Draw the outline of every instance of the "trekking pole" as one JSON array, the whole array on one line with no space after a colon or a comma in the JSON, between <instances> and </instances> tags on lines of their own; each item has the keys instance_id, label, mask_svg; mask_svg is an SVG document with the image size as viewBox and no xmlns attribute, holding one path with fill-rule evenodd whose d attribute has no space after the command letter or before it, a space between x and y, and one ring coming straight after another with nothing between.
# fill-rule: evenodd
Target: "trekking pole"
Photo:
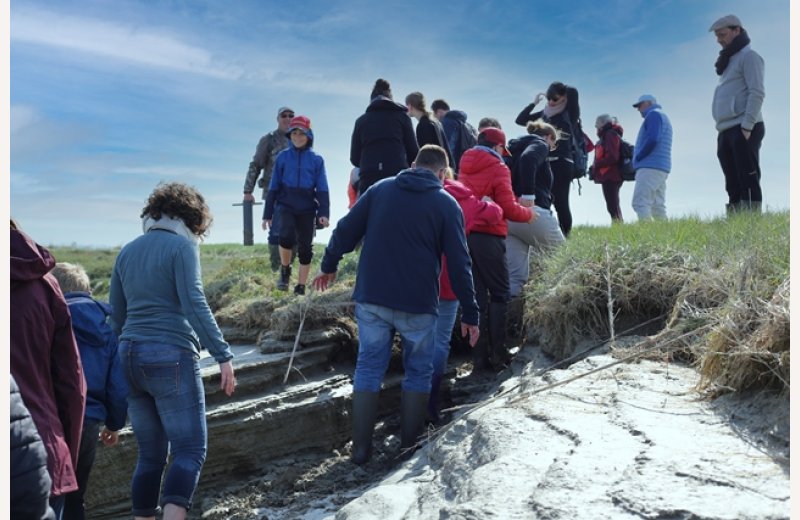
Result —
<instances>
[{"instance_id":1,"label":"trekking pole","mask_svg":"<svg viewBox=\"0 0 800 520\"><path fill-rule=\"evenodd\" d=\"M293 362L299 342L307 312L310 306L310 295L306 297L309 298L308 299L303 309L300 322L294 343L293 348L291 352L289 362L285 376L282 384L286 385L290 373L292 368Z\"/></svg>"},{"instance_id":2,"label":"trekking pole","mask_svg":"<svg viewBox=\"0 0 800 520\"><path fill-rule=\"evenodd\" d=\"M243 210L243 245L248 246L253 246L253 218L252 209L254 205L261 205L261 202L242 201L244 202L231 204L234 206L242 206Z\"/></svg>"}]
</instances>

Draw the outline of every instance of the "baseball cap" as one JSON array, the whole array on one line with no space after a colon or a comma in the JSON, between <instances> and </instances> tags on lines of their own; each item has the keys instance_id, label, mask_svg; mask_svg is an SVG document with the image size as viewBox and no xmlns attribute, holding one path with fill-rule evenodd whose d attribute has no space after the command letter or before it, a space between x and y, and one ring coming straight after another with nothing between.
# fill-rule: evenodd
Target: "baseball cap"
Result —
<instances>
[{"instance_id":1,"label":"baseball cap","mask_svg":"<svg viewBox=\"0 0 800 520\"><path fill-rule=\"evenodd\" d=\"M307 135L311 128L311 122L309 118L301 115L302 116L296 116L291 119L288 130L287 131L287 135L291 133L295 129L299 129L303 130Z\"/></svg>"},{"instance_id":2,"label":"baseball cap","mask_svg":"<svg viewBox=\"0 0 800 520\"><path fill-rule=\"evenodd\" d=\"M709 32L713 32L719 29L727 27L741 27L742 25L740 19L734 15L730 14L724 16L720 18L711 25Z\"/></svg>"},{"instance_id":3,"label":"baseball cap","mask_svg":"<svg viewBox=\"0 0 800 520\"><path fill-rule=\"evenodd\" d=\"M282 113L287 112L294 113L295 111L289 107L283 106L281 107L280 107L277 113L277 114L279 117Z\"/></svg>"},{"instance_id":4,"label":"baseball cap","mask_svg":"<svg viewBox=\"0 0 800 520\"><path fill-rule=\"evenodd\" d=\"M656 98L652 95L648 94L644 94L639 97L639 98L636 103L632 104L634 108L638 108L638 107L641 103L646 102L657 103Z\"/></svg>"},{"instance_id":5,"label":"baseball cap","mask_svg":"<svg viewBox=\"0 0 800 520\"><path fill-rule=\"evenodd\" d=\"M479 140L485 141L493 146L502 145L503 147L503 156L511 156L511 155L506 146L506 137L503 131L496 128L491 127L483 130L479 136Z\"/></svg>"}]
</instances>

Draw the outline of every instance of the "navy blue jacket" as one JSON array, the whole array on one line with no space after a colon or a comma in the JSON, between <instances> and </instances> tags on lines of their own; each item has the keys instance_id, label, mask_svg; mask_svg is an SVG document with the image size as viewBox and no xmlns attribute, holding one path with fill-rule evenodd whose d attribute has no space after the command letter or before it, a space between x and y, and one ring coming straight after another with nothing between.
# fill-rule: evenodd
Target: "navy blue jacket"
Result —
<instances>
[{"instance_id":1,"label":"navy blue jacket","mask_svg":"<svg viewBox=\"0 0 800 520\"><path fill-rule=\"evenodd\" d=\"M127 413L127 402L128 388L118 355L118 338L106 320L111 314L110 305L93 299L87 292L67 292L65 296L72 320L72 327L78 346L87 386L85 419L92 419L104 423L107 429L118 432L125 424Z\"/></svg>"},{"instance_id":2,"label":"navy blue jacket","mask_svg":"<svg viewBox=\"0 0 800 520\"><path fill-rule=\"evenodd\" d=\"M442 184L431 170L420 168L403 170L395 177L378 182L362 195L347 215L338 221L322 260L321 269L323 273L334 273L343 255L352 251L363 237L353 298L356 302L375 304L410 313L438 315L439 281L442 253L446 256L448 270L452 287L463 309L463 323L477 326L479 317L471 271L471 262L465 238L463 214L456 200L444 190Z\"/></svg>"},{"instance_id":3,"label":"navy blue jacket","mask_svg":"<svg viewBox=\"0 0 800 520\"><path fill-rule=\"evenodd\" d=\"M512 172L512 187L516 196L529 195L535 195L535 205L544 209L550 209L552 201L552 192L553 176L548 159L549 147L545 140L540 135L530 134L516 139L512 139L509 143L509 150L514 158Z\"/></svg>"},{"instance_id":4,"label":"navy blue jacket","mask_svg":"<svg viewBox=\"0 0 800 520\"><path fill-rule=\"evenodd\" d=\"M360 169L359 192L363 193L369 186L382 179L396 175L400 171L410 166L415 159L419 149L411 120L406 107L384 96L377 96L372 100L365 113L356 120L351 139L350 160L352 164Z\"/></svg>"},{"instance_id":5,"label":"navy blue jacket","mask_svg":"<svg viewBox=\"0 0 800 520\"><path fill-rule=\"evenodd\" d=\"M329 217L329 191L323 158L312 149L313 143L313 132L308 130L309 143L302 149L296 148L290 139L287 148L281 151L276 158L271 179L263 214L263 220L271 220L274 214L275 206L280 205L297 215L314 214L318 217Z\"/></svg>"}]
</instances>

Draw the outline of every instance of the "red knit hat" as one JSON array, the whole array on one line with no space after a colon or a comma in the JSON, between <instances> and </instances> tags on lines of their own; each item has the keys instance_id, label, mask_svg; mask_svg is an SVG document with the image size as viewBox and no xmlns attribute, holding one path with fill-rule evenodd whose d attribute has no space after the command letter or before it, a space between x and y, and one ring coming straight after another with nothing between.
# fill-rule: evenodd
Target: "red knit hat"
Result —
<instances>
[{"instance_id":1,"label":"red knit hat","mask_svg":"<svg viewBox=\"0 0 800 520\"><path fill-rule=\"evenodd\" d=\"M302 116L296 116L291 119L288 130L287 129L287 134L291 133L295 129L299 129L303 130L307 134L311 129L311 122L309 118L301 115Z\"/></svg>"}]
</instances>

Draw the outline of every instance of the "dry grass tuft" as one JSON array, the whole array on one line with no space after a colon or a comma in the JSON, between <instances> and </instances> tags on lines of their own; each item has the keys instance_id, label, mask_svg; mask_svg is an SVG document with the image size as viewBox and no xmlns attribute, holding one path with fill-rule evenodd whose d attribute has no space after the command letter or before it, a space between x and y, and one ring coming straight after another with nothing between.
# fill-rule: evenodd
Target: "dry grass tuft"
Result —
<instances>
[{"instance_id":1,"label":"dry grass tuft","mask_svg":"<svg viewBox=\"0 0 800 520\"><path fill-rule=\"evenodd\" d=\"M354 304L351 298L352 294L352 287L344 284L339 284L333 288L323 293L313 292L307 296L288 300L285 305L279 307L272 313L268 328L278 336L295 335L305 311L305 317L304 328L309 329L322 328L327 324L335 323L343 317L354 321Z\"/></svg>"}]
</instances>

